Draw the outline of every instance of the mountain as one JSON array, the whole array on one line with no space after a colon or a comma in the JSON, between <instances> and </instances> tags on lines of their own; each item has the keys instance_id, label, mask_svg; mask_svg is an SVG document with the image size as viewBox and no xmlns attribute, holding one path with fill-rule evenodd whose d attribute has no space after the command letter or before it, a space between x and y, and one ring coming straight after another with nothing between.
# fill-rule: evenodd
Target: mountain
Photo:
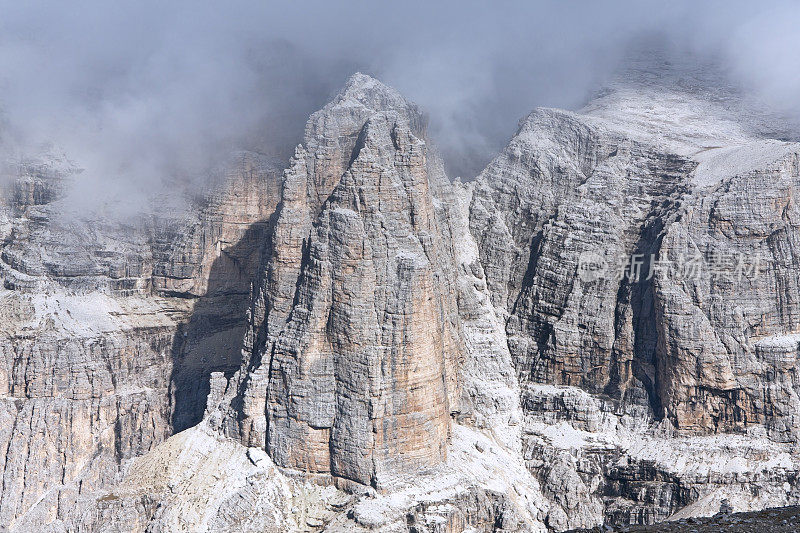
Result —
<instances>
[{"instance_id":1,"label":"mountain","mask_svg":"<svg viewBox=\"0 0 800 533\"><path fill-rule=\"evenodd\" d=\"M70 215L66 187L81 176L67 160L48 156L15 165L0 216L1 259L0 384L2 486L0 516L8 531L561 531L607 524L635 524L799 504L800 474L797 361L800 350L800 216L796 197L800 180L800 147L764 113L699 73L643 68L622 78L578 112L539 108L524 118L506 147L472 182L450 181L427 131L424 113L393 89L362 73L352 76L341 93L308 120L303 140L285 167L254 153L240 153L227 162L220 185L180 214L159 210L135 220Z\"/></svg>"}]
</instances>

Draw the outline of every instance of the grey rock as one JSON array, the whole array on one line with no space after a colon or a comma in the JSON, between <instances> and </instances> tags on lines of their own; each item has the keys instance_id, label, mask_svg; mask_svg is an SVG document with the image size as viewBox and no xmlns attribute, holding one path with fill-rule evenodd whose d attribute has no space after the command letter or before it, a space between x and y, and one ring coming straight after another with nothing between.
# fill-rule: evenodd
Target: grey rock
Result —
<instances>
[{"instance_id":1,"label":"grey rock","mask_svg":"<svg viewBox=\"0 0 800 533\"><path fill-rule=\"evenodd\" d=\"M4 236L0 252L0 407L2 419L0 522L22 532L47 523L70 530L96 504L91 495L116 480L123 463L152 449L174 432L200 422L208 392L208 375L213 371L234 371L239 365L244 323L240 320L249 299L249 286L262 250L261 240L277 198L269 192L276 174L256 156L244 153L233 163L220 188L209 194L196 208L178 217L164 213L134 220L69 212L64 191L75 177L72 166L56 158L17 165L2 208Z\"/></svg>"},{"instance_id":2,"label":"grey rock","mask_svg":"<svg viewBox=\"0 0 800 533\"><path fill-rule=\"evenodd\" d=\"M431 173L437 163L428 161L421 114L393 90L366 76L354 75L341 95L309 119L304 146L299 146L285 175L283 194L272 238L272 256L256 294L239 382L240 426L241 437L246 445L264 447L277 464L313 473L329 473L340 479L378 487L399 471L423 468L445 459L451 411L458 410L457 367L460 350L454 321L457 317L453 289L445 274L452 270L452 260L437 219Z\"/></svg>"},{"instance_id":3,"label":"grey rock","mask_svg":"<svg viewBox=\"0 0 800 533\"><path fill-rule=\"evenodd\" d=\"M180 214L160 213L130 221L69 215L68 190L76 169L58 157L17 165L0 214L0 451L0 522L19 532L47 526L54 531L297 530L535 531L653 523L800 502L797 361L800 354L799 212L800 145L768 139L749 114L730 114L732 100L666 85L661 92L646 86L604 94L580 113L539 108L526 117L504 151L471 183L450 183L427 133L423 113L392 89L358 73L332 102L310 117L303 140L282 175L260 155L242 153L217 189ZM640 257L640 278L617 275L621 260ZM698 272L683 272L687 258Z\"/></svg>"}]
</instances>

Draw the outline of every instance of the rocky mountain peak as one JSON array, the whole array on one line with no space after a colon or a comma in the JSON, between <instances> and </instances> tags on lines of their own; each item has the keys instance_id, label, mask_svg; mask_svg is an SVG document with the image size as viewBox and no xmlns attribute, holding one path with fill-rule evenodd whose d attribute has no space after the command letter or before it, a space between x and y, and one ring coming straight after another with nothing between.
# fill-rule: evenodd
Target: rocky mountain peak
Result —
<instances>
[{"instance_id":1,"label":"rocky mountain peak","mask_svg":"<svg viewBox=\"0 0 800 533\"><path fill-rule=\"evenodd\" d=\"M379 113L395 115L412 123L422 122L422 113L417 106L407 101L398 91L367 75L360 73L356 73L350 77L342 90L326 105L311 116L306 131L306 143L313 142L312 138L322 133L315 128L320 124L330 123L330 127L340 128L339 134L349 134L351 128L359 128L365 122L368 117Z\"/></svg>"},{"instance_id":2,"label":"rocky mountain peak","mask_svg":"<svg viewBox=\"0 0 800 533\"><path fill-rule=\"evenodd\" d=\"M330 102L310 117L306 125L304 137L305 163L309 170L309 199L312 209L317 209L334 189L367 140L370 128L386 130L390 134L395 125L406 130L418 140L425 141L425 118L417 106L409 102L395 90L367 75L356 73L350 78L342 91Z\"/></svg>"},{"instance_id":3,"label":"rocky mountain peak","mask_svg":"<svg viewBox=\"0 0 800 533\"><path fill-rule=\"evenodd\" d=\"M258 288L243 365L239 375L239 398L230 402L241 407L227 422L245 443L265 448L279 465L374 487L385 487L398 473L438 464L446 458L450 411L458 408L456 363L461 353L453 323L455 308L449 272L453 263L428 176L426 144L415 132L422 118L417 108L390 88L363 74L352 76L342 93L308 120L305 147L298 150L285 176L284 188L271 245L272 259L264 264L263 282Z\"/></svg>"},{"instance_id":4,"label":"rocky mountain peak","mask_svg":"<svg viewBox=\"0 0 800 533\"><path fill-rule=\"evenodd\" d=\"M333 105L352 105L356 103L377 111L386 111L403 108L410 105L402 95L393 88L370 76L356 71L347 81L343 89L333 101Z\"/></svg>"},{"instance_id":5,"label":"rocky mountain peak","mask_svg":"<svg viewBox=\"0 0 800 533\"><path fill-rule=\"evenodd\" d=\"M692 81L667 84L644 69L638 89L621 85L578 112L539 108L522 120L516 134L473 183L448 183L426 137L424 114L395 90L364 74L355 74L333 100L309 118L304 138L281 176L253 154L243 155L218 194L181 220L156 220L128 241L101 225L63 230L40 213L51 205L34 180L24 180L16 212L0 210L0 378L1 520L12 531L38 531L45 522L57 530L112 530L121 522L135 531L286 530L296 522L303 531L559 531L605 524L648 524L674 517L756 508L800 502L798 348L800 325L800 212L800 158L796 145L754 134L745 115L701 113L730 108Z\"/></svg>"}]
</instances>

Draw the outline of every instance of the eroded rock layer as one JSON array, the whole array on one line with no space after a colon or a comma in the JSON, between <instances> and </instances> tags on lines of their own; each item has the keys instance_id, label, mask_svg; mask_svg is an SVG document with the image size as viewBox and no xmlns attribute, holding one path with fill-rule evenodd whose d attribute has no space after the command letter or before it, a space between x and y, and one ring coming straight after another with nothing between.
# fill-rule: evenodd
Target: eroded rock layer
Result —
<instances>
[{"instance_id":1,"label":"eroded rock layer","mask_svg":"<svg viewBox=\"0 0 800 533\"><path fill-rule=\"evenodd\" d=\"M248 344L252 351L240 374L242 439L248 444L265 448L279 465L314 473L325 473L367 485L377 485L395 472L435 464L445 459L451 411L457 409L458 391L457 368L461 350L453 321L457 317L452 282L445 274L452 270L452 261L434 205L433 181L440 171L429 157L424 139L424 123L419 111L392 90L367 76L353 76L343 94L309 120L304 147L299 147L285 175L283 193L272 239L272 257L256 295Z\"/></svg>"},{"instance_id":2,"label":"eroded rock layer","mask_svg":"<svg viewBox=\"0 0 800 533\"><path fill-rule=\"evenodd\" d=\"M250 282L261 259L264 235L277 200L275 170L254 154L241 154L227 172L220 188L203 199L198 207L175 217L165 212L143 219L95 218L69 211L68 183L79 178L68 163L54 158L15 166L4 198L0 273L0 407L2 411L0 523L19 531L39 530L46 524L71 530L88 505L95 506L91 494L115 480L123 463L148 451L176 431L198 423L203 415L211 371L234 371L239 365Z\"/></svg>"},{"instance_id":3,"label":"eroded rock layer","mask_svg":"<svg viewBox=\"0 0 800 533\"><path fill-rule=\"evenodd\" d=\"M796 441L800 427L797 376L800 347L800 287L797 274L800 255L800 215L797 192L800 181L800 154L796 147L783 145L775 160L761 168L724 178L703 195L692 200L679 220L667 229L659 256L670 263L694 262L700 266L699 275L678 271L659 272L654 278L656 322L658 330L657 360L660 396L666 412L680 428L715 432L761 425L778 441Z\"/></svg>"},{"instance_id":4,"label":"eroded rock layer","mask_svg":"<svg viewBox=\"0 0 800 533\"><path fill-rule=\"evenodd\" d=\"M73 171L66 162L22 165L0 212L2 299L0 450L4 449L0 519L16 532L46 526L55 531L561 531L607 524L650 524L667 519L800 503L797 358L800 353L799 227L800 145L767 138L719 97L672 86L612 90L578 113L539 108L524 119L504 151L471 183L450 182L428 138L422 113L394 90L358 73L337 97L308 120L303 140L282 175L256 154L241 154L221 189L181 216L157 216L133 225L64 217L63 202Z\"/></svg>"}]
</instances>

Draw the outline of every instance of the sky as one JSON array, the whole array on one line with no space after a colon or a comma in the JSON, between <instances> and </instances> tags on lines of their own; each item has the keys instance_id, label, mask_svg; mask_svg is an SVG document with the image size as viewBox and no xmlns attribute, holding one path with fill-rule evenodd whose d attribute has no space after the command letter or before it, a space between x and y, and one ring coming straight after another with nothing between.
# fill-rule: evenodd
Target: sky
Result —
<instances>
[{"instance_id":1,"label":"sky","mask_svg":"<svg viewBox=\"0 0 800 533\"><path fill-rule=\"evenodd\" d=\"M324 105L356 70L371 74L397 89L428 113L431 137L443 154L449 175L471 179L512 136L518 120L538 105L578 109L622 67L628 54L643 42L654 42L668 53L715 61L731 80L785 112L800 115L800 4L791 2L509 1L374 2L358 1L248 2L234 1L45 2L0 0L0 143L5 157L19 157L47 150L63 152L80 167L86 200L120 198L137 209L137 200L173 183L198 184L233 151L245 148L283 159L300 140L307 116Z\"/></svg>"}]
</instances>

